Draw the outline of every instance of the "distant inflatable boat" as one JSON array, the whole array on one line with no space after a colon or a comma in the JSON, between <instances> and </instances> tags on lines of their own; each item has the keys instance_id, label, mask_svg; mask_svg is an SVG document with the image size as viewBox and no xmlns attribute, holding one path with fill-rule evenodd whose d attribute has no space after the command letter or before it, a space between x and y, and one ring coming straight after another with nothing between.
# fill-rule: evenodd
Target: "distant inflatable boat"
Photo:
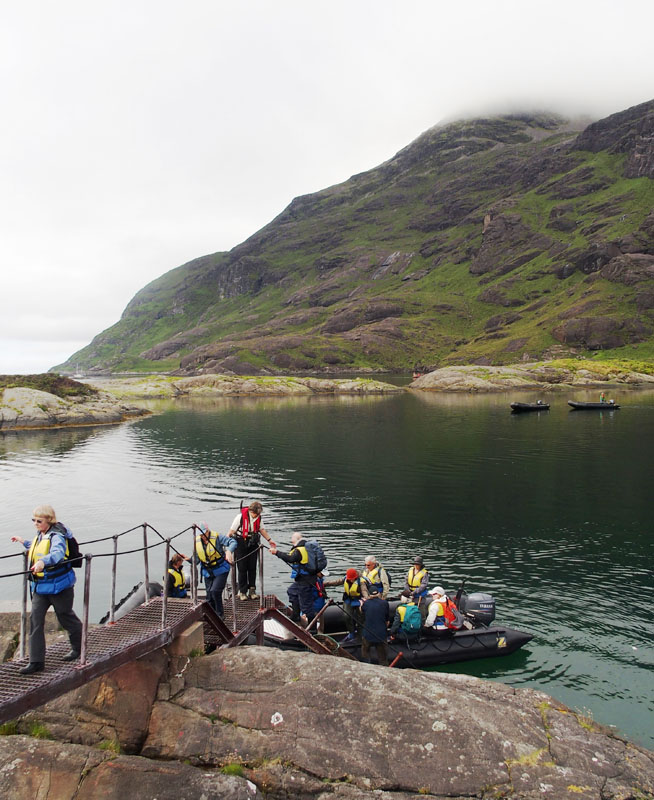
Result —
<instances>
[{"instance_id":1,"label":"distant inflatable boat","mask_svg":"<svg viewBox=\"0 0 654 800\"><path fill-rule=\"evenodd\" d=\"M573 410L585 410L592 409L607 410L611 411L620 408L620 406L612 401L608 402L592 402L568 401L568 405L572 407Z\"/></svg>"},{"instance_id":2,"label":"distant inflatable boat","mask_svg":"<svg viewBox=\"0 0 654 800\"><path fill-rule=\"evenodd\" d=\"M543 402L531 403L513 402L510 404L512 413L517 413L537 411L546 411L550 409L549 403L541 403Z\"/></svg>"}]
</instances>

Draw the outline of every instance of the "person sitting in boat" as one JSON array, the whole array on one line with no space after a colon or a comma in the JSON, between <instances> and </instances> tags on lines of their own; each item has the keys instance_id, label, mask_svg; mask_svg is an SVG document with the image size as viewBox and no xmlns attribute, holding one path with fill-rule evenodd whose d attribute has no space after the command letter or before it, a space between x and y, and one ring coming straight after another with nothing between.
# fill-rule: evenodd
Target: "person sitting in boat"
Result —
<instances>
[{"instance_id":1,"label":"person sitting in boat","mask_svg":"<svg viewBox=\"0 0 654 800\"><path fill-rule=\"evenodd\" d=\"M287 553L279 551L276 544L272 542L270 548L270 552L291 566L291 576L293 580L287 591L293 614L292 619L296 621L301 621L306 625L315 617L313 588L319 571L311 562L306 540L302 534L294 532L291 537L292 549Z\"/></svg>"},{"instance_id":2,"label":"person sitting in boat","mask_svg":"<svg viewBox=\"0 0 654 800\"><path fill-rule=\"evenodd\" d=\"M463 626L463 617L455 605L449 598L442 587L438 586L429 592L432 598L428 611L424 627L439 630L460 630Z\"/></svg>"},{"instance_id":3,"label":"person sitting in boat","mask_svg":"<svg viewBox=\"0 0 654 800\"><path fill-rule=\"evenodd\" d=\"M605 393L603 390L600 394L600 403L606 403L606 398Z\"/></svg>"},{"instance_id":4,"label":"person sitting in boat","mask_svg":"<svg viewBox=\"0 0 654 800\"><path fill-rule=\"evenodd\" d=\"M410 594L404 593L402 595L403 602L397 606L392 624L389 632L391 640L398 639L407 643L416 641L420 637L423 621L422 613L419 607L420 599L418 602L414 601Z\"/></svg>"},{"instance_id":5,"label":"person sitting in boat","mask_svg":"<svg viewBox=\"0 0 654 800\"><path fill-rule=\"evenodd\" d=\"M370 653L371 647L375 647L378 665L388 666L387 643L387 636L390 613L388 600L383 599L377 590L372 589L368 598L363 606L363 622L361 630L361 657L364 662L371 663Z\"/></svg>"},{"instance_id":6,"label":"person sitting in boat","mask_svg":"<svg viewBox=\"0 0 654 800\"><path fill-rule=\"evenodd\" d=\"M361 574L362 582L361 584L362 596L364 600L369 596L371 589L376 589L381 595L383 599L387 599L390 589L390 582L389 577L384 567L379 563L374 555L367 555L364 561L364 569Z\"/></svg>"},{"instance_id":7,"label":"person sitting in boat","mask_svg":"<svg viewBox=\"0 0 654 800\"><path fill-rule=\"evenodd\" d=\"M166 577L167 587L167 593L169 597L178 598L184 598L188 596L186 584L186 578L182 569L183 562L190 560L185 555L177 553L170 559Z\"/></svg>"},{"instance_id":8,"label":"person sitting in boat","mask_svg":"<svg viewBox=\"0 0 654 800\"><path fill-rule=\"evenodd\" d=\"M327 582L324 586L343 586L343 606L348 634L345 641L350 641L356 639L361 630L363 621L362 608L364 586L364 582L359 573L354 567L347 570L344 578ZM366 597L371 596L371 591L366 590Z\"/></svg>"},{"instance_id":9,"label":"person sitting in boat","mask_svg":"<svg viewBox=\"0 0 654 800\"><path fill-rule=\"evenodd\" d=\"M237 546L235 539L225 535L210 530L206 523L202 522L196 526L195 555L201 566L201 573L205 583L207 599L216 613L222 618L224 614L222 594L234 559L233 554Z\"/></svg>"},{"instance_id":10,"label":"person sitting in boat","mask_svg":"<svg viewBox=\"0 0 654 800\"><path fill-rule=\"evenodd\" d=\"M413 565L408 572L404 590L405 595L409 594L416 601L422 598L428 598L429 572L425 569L422 557L418 556L414 559Z\"/></svg>"}]
</instances>

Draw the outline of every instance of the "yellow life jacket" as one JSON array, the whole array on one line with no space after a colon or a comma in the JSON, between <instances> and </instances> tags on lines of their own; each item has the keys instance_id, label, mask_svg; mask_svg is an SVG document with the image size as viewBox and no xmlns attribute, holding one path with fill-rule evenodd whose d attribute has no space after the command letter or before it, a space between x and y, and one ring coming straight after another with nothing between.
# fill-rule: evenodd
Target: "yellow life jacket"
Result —
<instances>
[{"instance_id":1,"label":"yellow life jacket","mask_svg":"<svg viewBox=\"0 0 654 800\"><path fill-rule=\"evenodd\" d=\"M361 596L361 589L360 585L361 579L357 578L351 583L345 579L344 584L344 594L353 599L359 599Z\"/></svg>"},{"instance_id":2,"label":"yellow life jacket","mask_svg":"<svg viewBox=\"0 0 654 800\"><path fill-rule=\"evenodd\" d=\"M299 575L308 575L309 572L306 566L308 564L309 558L308 552L306 546L299 546L291 548L289 555L291 555L297 551L301 553L301 561L291 564L292 570L291 575L294 579Z\"/></svg>"},{"instance_id":3,"label":"yellow life jacket","mask_svg":"<svg viewBox=\"0 0 654 800\"><path fill-rule=\"evenodd\" d=\"M383 593L383 589L382 572L383 568L381 564L377 563L375 567L372 570L364 569L361 576L369 586L377 589L381 593Z\"/></svg>"},{"instance_id":4,"label":"yellow life jacket","mask_svg":"<svg viewBox=\"0 0 654 800\"><path fill-rule=\"evenodd\" d=\"M218 533L210 530L207 543L205 542L200 534L196 535L195 548L198 559L204 564L213 567L220 563L224 556L222 549L218 540Z\"/></svg>"},{"instance_id":5,"label":"yellow life jacket","mask_svg":"<svg viewBox=\"0 0 654 800\"><path fill-rule=\"evenodd\" d=\"M427 573L427 570L423 567L420 571L416 572L415 567L411 567L408 573L407 582L410 588L414 590L418 589L421 584L423 579Z\"/></svg>"},{"instance_id":6,"label":"yellow life jacket","mask_svg":"<svg viewBox=\"0 0 654 800\"><path fill-rule=\"evenodd\" d=\"M28 568L30 568L39 560L44 556L48 555L50 551L52 534L49 531L44 534L37 534L32 541L29 549L28 558ZM64 558L68 558L69 554L68 543L66 537L64 537L66 544ZM45 573L33 573L33 578L41 579L45 577ZM49 571L60 568L60 564L47 568ZM73 568L69 566L63 569Z\"/></svg>"},{"instance_id":7,"label":"yellow life jacket","mask_svg":"<svg viewBox=\"0 0 654 800\"><path fill-rule=\"evenodd\" d=\"M186 583L184 574L181 569L169 568L168 573L173 579L173 590L184 590L186 587Z\"/></svg>"}]
</instances>

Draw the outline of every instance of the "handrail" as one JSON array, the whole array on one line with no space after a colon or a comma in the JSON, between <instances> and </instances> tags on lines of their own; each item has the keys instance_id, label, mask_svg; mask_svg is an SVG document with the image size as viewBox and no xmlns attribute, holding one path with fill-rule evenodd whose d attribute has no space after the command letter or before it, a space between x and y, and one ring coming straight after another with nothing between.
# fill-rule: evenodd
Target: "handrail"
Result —
<instances>
[{"instance_id":1,"label":"handrail","mask_svg":"<svg viewBox=\"0 0 654 800\"><path fill-rule=\"evenodd\" d=\"M194 607L198 605L198 561L195 555L195 541L199 528L195 523L170 537L165 537L149 523L145 522L126 531L102 538L78 543L82 546L94 543L113 540L112 552L95 554L87 553L82 556L84 563L84 589L81 651L80 652L80 666L87 664L87 651L92 560L99 558L112 557L109 624L115 624L116 596L116 585L118 562L118 556L143 552L143 560L145 597L144 604L149 604L149 551L165 544L164 578L161 629L166 627L168 611L168 588L167 573L169 566L171 549L180 556L179 551L172 545L172 541L190 531L192 535L191 578L191 599ZM21 659L26 656L28 578L33 575L28 566L28 550L0 557L5 558L23 556L23 571L1 574L0 579L23 576L19 652ZM128 533L132 533L142 528L143 546L127 550L118 550L118 539ZM240 559L234 559L231 575L233 614L233 631L237 631L236 597L237 593L235 565L244 558L249 557L249 553ZM264 597L263 549L268 549L262 544L258 544L258 571L260 596ZM161 539L153 543L148 543L148 528Z\"/></svg>"}]
</instances>

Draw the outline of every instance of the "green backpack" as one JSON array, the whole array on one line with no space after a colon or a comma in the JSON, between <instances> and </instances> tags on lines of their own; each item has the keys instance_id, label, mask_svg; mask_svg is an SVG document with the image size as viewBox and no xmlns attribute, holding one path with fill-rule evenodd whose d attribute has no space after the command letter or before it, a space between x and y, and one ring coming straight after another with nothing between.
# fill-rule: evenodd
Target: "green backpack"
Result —
<instances>
[{"instance_id":1,"label":"green backpack","mask_svg":"<svg viewBox=\"0 0 654 800\"><path fill-rule=\"evenodd\" d=\"M402 631L408 635L414 636L420 633L422 626L422 615L419 607L415 605L407 605L403 620L401 626Z\"/></svg>"}]
</instances>

